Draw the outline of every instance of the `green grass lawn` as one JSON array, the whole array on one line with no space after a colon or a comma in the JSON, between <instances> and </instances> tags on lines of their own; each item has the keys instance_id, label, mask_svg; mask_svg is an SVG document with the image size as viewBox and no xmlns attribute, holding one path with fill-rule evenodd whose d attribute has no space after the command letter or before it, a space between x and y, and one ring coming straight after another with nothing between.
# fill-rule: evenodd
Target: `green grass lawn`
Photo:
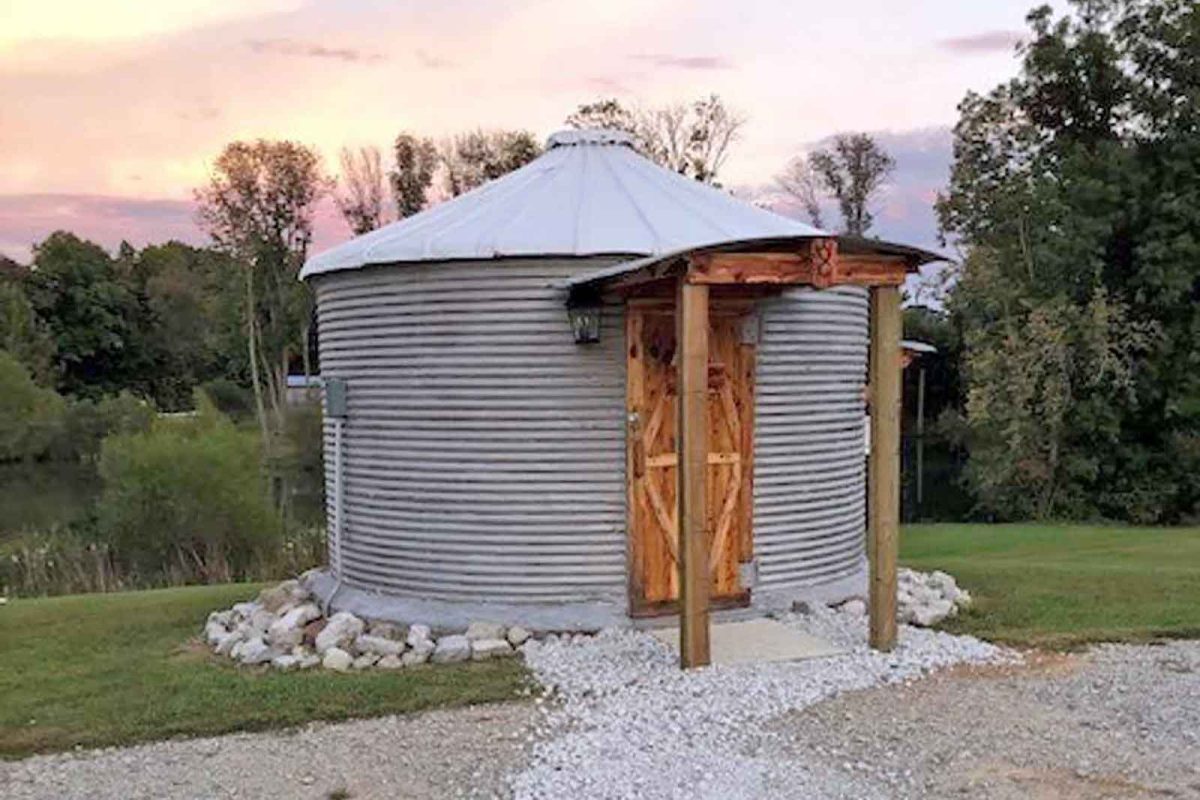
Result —
<instances>
[{"instance_id":1,"label":"green grass lawn","mask_svg":"<svg viewBox=\"0 0 1200 800\"><path fill-rule=\"evenodd\" d=\"M1141 641L1166 637L1200 637L1200 528L1146 528L1062 525L992 525L940 524L905 526L901 538L901 563L920 570L942 569L954 575L974 596L976 608L943 626L947 629L1001 642L1066 648L1096 641Z\"/></svg>"},{"instance_id":2,"label":"green grass lawn","mask_svg":"<svg viewBox=\"0 0 1200 800\"><path fill-rule=\"evenodd\" d=\"M250 670L219 662L193 640L209 612L255 596L259 587L252 585L217 586L11 601L0 609L0 758L80 746L114 745L181 735L203 735L295 725L312 720L334 720L514 698L525 683L525 672L516 659L392 672L333 674L326 671L280 674L265 668Z\"/></svg>"}]
</instances>

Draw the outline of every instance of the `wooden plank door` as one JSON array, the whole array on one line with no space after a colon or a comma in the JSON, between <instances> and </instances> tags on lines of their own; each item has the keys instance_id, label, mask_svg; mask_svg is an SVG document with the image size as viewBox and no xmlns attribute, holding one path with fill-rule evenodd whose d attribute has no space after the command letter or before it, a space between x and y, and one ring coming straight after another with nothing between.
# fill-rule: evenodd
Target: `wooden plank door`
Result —
<instances>
[{"instance_id":1,"label":"wooden plank door","mask_svg":"<svg viewBox=\"0 0 1200 800\"><path fill-rule=\"evenodd\" d=\"M628 370L627 399L628 423L628 473L631 608L635 614L669 613L678 599L678 528L676 516L677 463L675 434L677 409L675 356L676 340L674 309L671 304L631 301L627 314ZM741 585L739 564L752 558L752 491L754 346L744 334L747 306L714 302L710 312L708 388L709 451L707 533L711 574L710 596L715 604L732 605L748 602L749 592Z\"/></svg>"}]
</instances>

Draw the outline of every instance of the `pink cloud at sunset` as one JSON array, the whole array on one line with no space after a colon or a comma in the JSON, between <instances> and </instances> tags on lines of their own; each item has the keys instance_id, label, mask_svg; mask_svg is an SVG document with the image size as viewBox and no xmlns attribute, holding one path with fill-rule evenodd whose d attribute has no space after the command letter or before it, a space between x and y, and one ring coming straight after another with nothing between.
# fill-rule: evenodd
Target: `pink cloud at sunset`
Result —
<instances>
[{"instance_id":1,"label":"pink cloud at sunset","mask_svg":"<svg viewBox=\"0 0 1200 800\"><path fill-rule=\"evenodd\" d=\"M605 95L647 104L674 102L716 92L747 118L744 134L722 174L726 183L760 193L791 155L839 130L893 131L901 144L941 129L935 165L907 166L901 151L894 189L879 220L931 239L930 212L919 210L944 174L956 104L968 89L985 90L1013 73L1012 46L1029 3L1023 0L971 4L939 0L902 6L882 0L849 0L839 4L750 0L735 7L712 0L614 0L604 3L528 0L417 2L250 0L79 3L9 0L0 17L0 251L26 258L31 245L56 228L68 228L111 247L124 240L203 239L192 220L191 191L205 180L209 164L225 143L238 138L290 138L315 146L332 167L341 145L387 144L402 128L437 137L476 127L523 127L545 137L580 103ZM322 210L317 246L326 246L348 235L330 208Z\"/></svg>"}]
</instances>

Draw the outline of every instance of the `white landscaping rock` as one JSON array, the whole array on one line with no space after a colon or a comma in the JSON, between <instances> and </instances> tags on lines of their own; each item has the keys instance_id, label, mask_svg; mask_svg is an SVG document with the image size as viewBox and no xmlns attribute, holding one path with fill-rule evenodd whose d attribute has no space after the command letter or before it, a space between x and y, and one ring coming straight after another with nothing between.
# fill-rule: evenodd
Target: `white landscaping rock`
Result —
<instances>
[{"instance_id":1,"label":"white landscaping rock","mask_svg":"<svg viewBox=\"0 0 1200 800\"><path fill-rule=\"evenodd\" d=\"M396 655L388 655L383 657L377 662L376 667L383 670L394 670L401 669L404 665L400 657Z\"/></svg>"},{"instance_id":2,"label":"white landscaping rock","mask_svg":"<svg viewBox=\"0 0 1200 800\"><path fill-rule=\"evenodd\" d=\"M238 650L237 658L243 665L255 665L271 661L278 653L270 648L261 638L255 637L241 644Z\"/></svg>"},{"instance_id":3,"label":"white landscaping rock","mask_svg":"<svg viewBox=\"0 0 1200 800\"><path fill-rule=\"evenodd\" d=\"M276 586L264 589L259 593L258 602L261 607L272 614L279 614L288 606L292 605L296 600L300 586L298 580L286 580Z\"/></svg>"},{"instance_id":4,"label":"white landscaping rock","mask_svg":"<svg viewBox=\"0 0 1200 800\"><path fill-rule=\"evenodd\" d=\"M313 604L305 604L290 609L269 626L266 639L275 647L279 649L289 649L300 644L303 639L303 629L305 625L321 616L320 608Z\"/></svg>"},{"instance_id":5,"label":"white landscaping rock","mask_svg":"<svg viewBox=\"0 0 1200 800\"><path fill-rule=\"evenodd\" d=\"M418 642L425 641L432 641L432 632L429 626L422 624L414 624L409 627L407 635L406 642L409 647L416 647Z\"/></svg>"},{"instance_id":6,"label":"white landscaping rock","mask_svg":"<svg viewBox=\"0 0 1200 800\"><path fill-rule=\"evenodd\" d=\"M359 653L368 654L373 654L380 657L387 656L398 656L403 653L405 646L403 642L377 636L364 634L355 639L355 648Z\"/></svg>"},{"instance_id":7,"label":"white landscaping rock","mask_svg":"<svg viewBox=\"0 0 1200 800\"><path fill-rule=\"evenodd\" d=\"M865 615L867 611L866 604L860 599L855 598L848 601L839 606L839 611L853 617L861 617Z\"/></svg>"},{"instance_id":8,"label":"white landscaping rock","mask_svg":"<svg viewBox=\"0 0 1200 800\"><path fill-rule=\"evenodd\" d=\"M476 661L480 661L512 655L514 650L506 639L479 639L471 642L471 658Z\"/></svg>"},{"instance_id":9,"label":"white landscaping rock","mask_svg":"<svg viewBox=\"0 0 1200 800\"><path fill-rule=\"evenodd\" d=\"M352 667L357 670L361 670L369 668L375 665L381 659L377 654L367 653L359 656L353 660Z\"/></svg>"},{"instance_id":10,"label":"white landscaping rock","mask_svg":"<svg viewBox=\"0 0 1200 800\"><path fill-rule=\"evenodd\" d=\"M431 657L432 663L454 663L468 660L471 656L471 644L465 635L451 635L442 637L438 640Z\"/></svg>"},{"instance_id":11,"label":"white landscaping rock","mask_svg":"<svg viewBox=\"0 0 1200 800\"><path fill-rule=\"evenodd\" d=\"M400 642L404 642L407 635L407 631L404 626L392 622L376 620L370 623L367 630L369 635Z\"/></svg>"},{"instance_id":12,"label":"white landscaping rock","mask_svg":"<svg viewBox=\"0 0 1200 800\"><path fill-rule=\"evenodd\" d=\"M349 653L337 647L330 647L325 652L322 661L322 666L326 669L342 672L347 671L351 667L353 660Z\"/></svg>"},{"instance_id":13,"label":"white landscaping rock","mask_svg":"<svg viewBox=\"0 0 1200 800\"><path fill-rule=\"evenodd\" d=\"M898 572L898 617L901 622L926 627L933 626L971 605L971 598L968 592L959 588L953 576L941 571L924 573L902 567Z\"/></svg>"},{"instance_id":14,"label":"white landscaping rock","mask_svg":"<svg viewBox=\"0 0 1200 800\"><path fill-rule=\"evenodd\" d=\"M514 648L518 648L532 637L532 632L518 625L509 628L506 639Z\"/></svg>"},{"instance_id":15,"label":"white landscaping rock","mask_svg":"<svg viewBox=\"0 0 1200 800\"><path fill-rule=\"evenodd\" d=\"M315 641L316 651L323 656L331 647L349 651L355 639L363 633L364 625L363 621L349 612L339 612L330 617L325 627L317 636Z\"/></svg>"},{"instance_id":16,"label":"white landscaping rock","mask_svg":"<svg viewBox=\"0 0 1200 800\"><path fill-rule=\"evenodd\" d=\"M273 667L282 671L288 671L299 667L300 660L297 656L290 654L285 654L274 657L270 663Z\"/></svg>"},{"instance_id":17,"label":"white landscaping rock","mask_svg":"<svg viewBox=\"0 0 1200 800\"><path fill-rule=\"evenodd\" d=\"M429 659L435 648L434 641L427 639L419 640L415 646L411 647L401 656L401 660L404 666L413 666L426 663Z\"/></svg>"},{"instance_id":18,"label":"white landscaping rock","mask_svg":"<svg viewBox=\"0 0 1200 800\"><path fill-rule=\"evenodd\" d=\"M496 622L477 621L470 623L465 633L466 638L471 641L484 640L495 640L504 639L506 634L506 630L504 625Z\"/></svg>"},{"instance_id":19,"label":"white landscaping rock","mask_svg":"<svg viewBox=\"0 0 1200 800\"><path fill-rule=\"evenodd\" d=\"M246 633L242 630L234 630L217 642L214 648L214 652L219 655L228 656L236 658L233 652L234 648L244 641L246 637Z\"/></svg>"}]
</instances>

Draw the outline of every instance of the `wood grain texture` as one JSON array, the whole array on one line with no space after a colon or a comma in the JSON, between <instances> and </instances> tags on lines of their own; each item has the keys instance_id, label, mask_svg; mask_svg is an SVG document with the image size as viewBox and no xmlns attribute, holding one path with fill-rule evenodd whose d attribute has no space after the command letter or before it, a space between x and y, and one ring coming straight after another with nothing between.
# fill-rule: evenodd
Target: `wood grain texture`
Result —
<instances>
[{"instance_id":1,"label":"wood grain texture","mask_svg":"<svg viewBox=\"0 0 1200 800\"><path fill-rule=\"evenodd\" d=\"M631 612L638 616L677 612L679 596L677 498L678 465L677 440L678 392L675 302L639 300L630 302L627 325L629 355L627 397L629 416L628 445L629 551ZM710 303L707 377L707 408L708 442L706 492L711 602L726 606L748 603L749 593L740 583L739 562L752 558L752 494L747 490L753 461L753 345L741 342L743 321L754 306L746 301L718 296Z\"/></svg>"},{"instance_id":2,"label":"wood grain texture","mask_svg":"<svg viewBox=\"0 0 1200 800\"><path fill-rule=\"evenodd\" d=\"M871 289L870 305L869 395L871 406L871 449L868 465L869 644L877 650L888 651L895 646L897 634L897 566L899 543L900 489L901 338L902 328L900 288L888 286Z\"/></svg>"},{"instance_id":3,"label":"wood grain texture","mask_svg":"<svg viewBox=\"0 0 1200 800\"><path fill-rule=\"evenodd\" d=\"M678 474L677 517L680 529L679 541L681 666L689 668L710 664L708 516L707 492L709 439L708 401L709 331L709 287L681 281L677 304L677 324L679 395L677 428Z\"/></svg>"}]
</instances>

